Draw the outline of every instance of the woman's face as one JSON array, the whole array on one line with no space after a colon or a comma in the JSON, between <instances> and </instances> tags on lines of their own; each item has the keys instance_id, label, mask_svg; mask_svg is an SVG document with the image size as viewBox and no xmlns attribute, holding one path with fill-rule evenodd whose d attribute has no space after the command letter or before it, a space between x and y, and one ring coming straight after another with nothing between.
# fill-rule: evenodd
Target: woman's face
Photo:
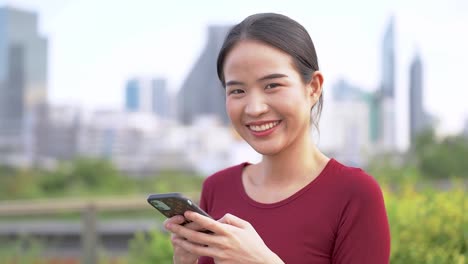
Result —
<instances>
[{"instance_id":1,"label":"woman's face","mask_svg":"<svg viewBox=\"0 0 468 264\"><path fill-rule=\"evenodd\" d=\"M321 91L322 78L319 72L315 72L311 82L304 84L294 65L292 57L280 50L258 41L244 40L235 45L226 57L224 64L224 71L226 90L226 106L227 112L237 132L258 152L264 155L274 155L289 147L302 143L305 138L309 136L310 118L310 112L313 105L318 101Z\"/></svg>"}]
</instances>

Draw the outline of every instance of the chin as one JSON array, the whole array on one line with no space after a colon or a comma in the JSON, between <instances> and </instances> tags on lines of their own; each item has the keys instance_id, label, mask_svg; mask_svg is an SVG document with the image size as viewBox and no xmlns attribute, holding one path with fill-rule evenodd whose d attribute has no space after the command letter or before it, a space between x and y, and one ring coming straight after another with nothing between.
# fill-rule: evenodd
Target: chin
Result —
<instances>
[{"instance_id":1,"label":"chin","mask_svg":"<svg viewBox=\"0 0 468 264\"><path fill-rule=\"evenodd\" d=\"M277 149L279 148L268 146L256 146L248 144L255 150L255 151L262 155L267 156L272 156L277 154L280 152L281 148Z\"/></svg>"}]
</instances>

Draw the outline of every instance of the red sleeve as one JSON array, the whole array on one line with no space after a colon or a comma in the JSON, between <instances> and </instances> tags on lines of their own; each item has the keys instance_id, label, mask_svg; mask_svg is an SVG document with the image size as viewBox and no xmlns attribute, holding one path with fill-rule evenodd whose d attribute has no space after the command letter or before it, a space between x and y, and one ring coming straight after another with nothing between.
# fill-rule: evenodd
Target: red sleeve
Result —
<instances>
[{"instance_id":1,"label":"red sleeve","mask_svg":"<svg viewBox=\"0 0 468 264\"><path fill-rule=\"evenodd\" d=\"M349 196L341 217L337 233L332 259L332 264L374 264L389 263L390 249L390 237L389 226L382 192L375 179L360 170L353 174L352 177L356 177L350 187L350 191Z\"/></svg>"}]
</instances>

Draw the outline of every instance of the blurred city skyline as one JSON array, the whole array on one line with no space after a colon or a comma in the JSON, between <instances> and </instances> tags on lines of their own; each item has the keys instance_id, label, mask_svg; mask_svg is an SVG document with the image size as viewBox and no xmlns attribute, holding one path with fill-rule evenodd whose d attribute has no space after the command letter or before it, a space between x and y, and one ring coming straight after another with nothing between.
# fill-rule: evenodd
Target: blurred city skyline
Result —
<instances>
[{"instance_id":1,"label":"blurred city skyline","mask_svg":"<svg viewBox=\"0 0 468 264\"><path fill-rule=\"evenodd\" d=\"M213 1L181 2L131 1L47 0L41 1L23 0L0 1L0 6L8 5L29 10L38 13L40 31L49 41L48 99L51 104L72 104L91 109L122 109L124 105L124 89L126 81L136 76L151 76L166 79L169 91L173 93L178 91L206 44L208 25L230 25L238 22L248 15L259 12L278 12L289 16L304 25L309 32L316 46L321 69L325 76L325 109L331 95L332 85L342 78L367 91L377 91L381 81L382 40L386 26L392 17L395 21L396 95L397 142L400 147L408 145L408 106L409 72L411 62L417 54L422 59L424 93L423 104L427 111L439 120L438 129L441 134L459 133L468 115L468 111L464 97L468 82L464 76L464 69L468 69L468 38L463 33L468 22L468 4L464 1L449 0L443 4L432 1L362 1L350 3L335 1L320 2L302 1L291 1L286 5L281 1L241 1L221 3Z\"/></svg>"}]
</instances>

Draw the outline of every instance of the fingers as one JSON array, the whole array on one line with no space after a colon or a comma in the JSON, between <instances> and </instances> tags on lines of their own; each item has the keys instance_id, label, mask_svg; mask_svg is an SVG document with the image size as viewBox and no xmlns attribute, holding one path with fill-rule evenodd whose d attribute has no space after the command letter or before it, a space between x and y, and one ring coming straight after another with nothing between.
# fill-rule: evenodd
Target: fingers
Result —
<instances>
[{"instance_id":1,"label":"fingers","mask_svg":"<svg viewBox=\"0 0 468 264\"><path fill-rule=\"evenodd\" d=\"M218 220L221 223L227 224L240 228L245 228L250 227L250 223L238 217L228 213L229 214L225 214L222 218Z\"/></svg>"},{"instance_id":2,"label":"fingers","mask_svg":"<svg viewBox=\"0 0 468 264\"><path fill-rule=\"evenodd\" d=\"M203 229L204 229L208 230L217 234L224 234L227 232L226 231L219 222L209 217L204 216L198 213L190 211L188 211L184 213L185 218L189 220L198 224Z\"/></svg>"},{"instance_id":3,"label":"fingers","mask_svg":"<svg viewBox=\"0 0 468 264\"><path fill-rule=\"evenodd\" d=\"M187 228L192 230L199 231L203 231L201 232L207 231L197 223L196 222L192 222L186 223L187 220L183 216L179 215L166 219L163 223L164 228L169 231L166 226L170 223L173 224L182 225Z\"/></svg>"},{"instance_id":4,"label":"fingers","mask_svg":"<svg viewBox=\"0 0 468 264\"><path fill-rule=\"evenodd\" d=\"M166 226L167 230L171 232L174 236L179 237L183 239L199 245L217 244L215 237L213 235L204 233L197 230L192 230L184 226L172 224L167 224Z\"/></svg>"},{"instance_id":5,"label":"fingers","mask_svg":"<svg viewBox=\"0 0 468 264\"><path fill-rule=\"evenodd\" d=\"M201 244L194 243L188 240L178 239L174 239L176 240L173 240L174 245L178 246L191 253L200 256L215 256L218 252L219 254L218 249L209 247Z\"/></svg>"},{"instance_id":6,"label":"fingers","mask_svg":"<svg viewBox=\"0 0 468 264\"><path fill-rule=\"evenodd\" d=\"M187 250L180 245L192 244L193 247L204 247L204 245L197 244L196 242L191 243L185 237L181 235L181 232L173 231L178 229L177 228L173 229L176 227L183 230L187 230L191 232L200 233L199 231L194 231L202 228L196 223L192 222L185 224L187 221L184 216L178 215L165 220L163 224L166 230L171 233L171 243L173 247L174 263L195 263L198 257L199 256ZM182 243L186 241L188 243Z\"/></svg>"},{"instance_id":7,"label":"fingers","mask_svg":"<svg viewBox=\"0 0 468 264\"><path fill-rule=\"evenodd\" d=\"M183 225L185 227L192 230L197 231L201 231L205 229L198 224L199 223L194 222L190 222L190 223Z\"/></svg>"},{"instance_id":8,"label":"fingers","mask_svg":"<svg viewBox=\"0 0 468 264\"><path fill-rule=\"evenodd\" d=\"M211 231L217 234L223 235L229 232L229 227L220 224L225 224L239 228L243 228L242 229L251 227L250 223L238 217L228 213L223 216L222 218L217 221L215 220L197 213L189 211L187 211L184 215L186 219L197 223L203 228Z\"/></svg>"},{"instance_id":9,"label":"fingers","mask_svg":"<svg viewBox=\"0 0 468 264\"><path fill-rule=\"evenodd\" d=\"M180 215L175 215L177 216L174 216L165 220L163 223L164 226L166 226L166 224L171 223L175 224L179 224L179 225L185 222L185 218L184 217Z\"/></svg>"},{"instance_id":10,"label":"fingers","mask_svg":"<svg viewBox=\"0 0 468 264\"><path fill-rule=\"evenodd\" d=\"M225 234L227 231L225 226L219 224L219 223L226 224L236 227L241 228L247 228L251 226L250 223L238 217L228 213L221 218L217 221L215 220L192 211L188 211L182 216L175 216L169 219L164 222L164 225L168 231L167 224L175 224L180 225L187 220L192 221L189 223L184 225L186 228L199 231L204 230L208 230L213 232L217 234Z\"/></svg>"}]
</instances>

